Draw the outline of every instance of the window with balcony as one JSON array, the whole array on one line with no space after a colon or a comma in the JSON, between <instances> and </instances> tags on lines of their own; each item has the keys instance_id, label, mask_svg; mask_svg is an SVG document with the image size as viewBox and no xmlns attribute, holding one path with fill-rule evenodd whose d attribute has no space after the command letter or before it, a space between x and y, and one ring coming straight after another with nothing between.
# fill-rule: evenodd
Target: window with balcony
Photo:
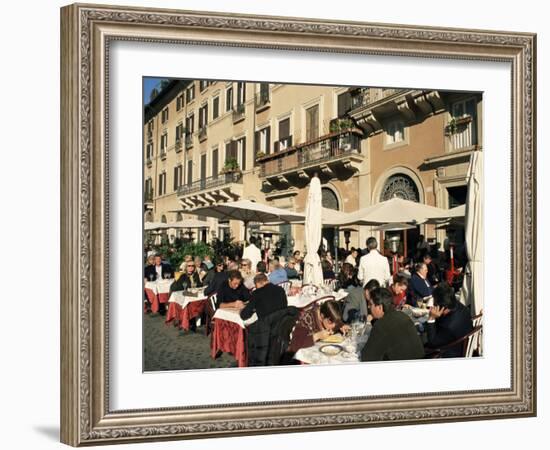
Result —
<instances>
[{"instance_id":1,"label":"window with balcony","mask_svg":"<svg viewBox=\"0 0 550 450\"><path fill-rule=\"evenodd\" d=\"M226 111L231 111L233 108L233 87L230 87L226 89Z\"/></svg>"},{"instance_id":2,"label":"window with balcony","mask_svg":"<svg viewBox=\"0 0 550 450\"><path fill-rule=\"evenodd\" d=\"M350 92L347 91L337 96L337 117L342 118L346 117L349 112L352 108L352 97Z\"/></svg>"},{"instance_id":3,"label":"window with balcony","mask_svg":"<svg viewBox=\"0 0 550 450\"><path fill-rule=\"evenodd\" d=\"M187 163L187 184L189 187L192 183L193 179L193 167L192 160L189 160Z\"/></svg>"},{"instance_id":4,"label":"window with balcony","mask_svg":"<svg viewBox=\"0 0 550 450\"><path fill-rule=\"evenodd\" d=\"M161 157L165 157L167 152L168 142L168 135L166 131L161 137L161 142L160 155Z\"/></svg>"},{"instance_id":5,"label":"window with balcony","mask_svg":"<svg viewBox=\"0 0 550 450\"><path fill-rule=\"evenodd\" d=\"M184 97L183 93L179 95L178 96L176 100L176 110L179 111L183 108L184 104Z\"/></svg>"},{"instance_id":6,"label":"window with balcony","mask_svg":"<svg viewBox=\"0 0 550 450\"><path fill-rule=\"evenodd\" d=\"M242 171L246 170L246 137L242 137L236 141L236 149L237 161Z\"/></svg>"},{"instance_id":7,"label":"window with balcony","mask_svg":"<svg viewBox=\"0 0 550 450\"><path fill-rule=\"evenodd\" d=\"M147 163L150 163L153 157L153 145L152 143L148 143L146 146L146 159Z\"/></svg>"},{"instance_id":8,"label":"window with balcony","mask_svg":"<svg viewBox=\"0 0 550 450\"><path fill-rule=\"evenodd\" d=\"M475 98L470 98L456 102L451 105L451 119L446 128L446 133L449 137L451 141L451 146L453 150L468 148L478 144L477 129L477 103Z\"/></svg>"},{"instance_id":9,"label":"window with balcony","mask_svg":"<svg viewBox=\"0 0 550 450\"><path fill-rule=\"evenodd\" d=\"M161 121L163 124L167 122L169 117L169 108L168 106L162 110L161 115Z\"/></svg>"},{"instance_id":10,"label":"window with balcony","mask_svg":"<svg viewBox=\"0 0 550 450\"><path fill-rule=\"evenodd\" d=\"M246 83L242 82L238 82L237 85L237 106L244 104L246 100Z\"/></svg>"},{"instance_id":11,"label":"window with balcony","mask_svg":"<svg viewBox=\"0 0 550 450\"><path fill-rule=\"evenodd\" d=\"M405 140L405 129L404 122L399 119L390 122L387 124L386 133L386 144L389 145L400 143Z\"/></svg>"},{"instance_id":12,"label":"window with balcony","mask_svg":"<svg viewBox=\"0 0 550 450\"><path fill-rule=\"evenodd\" d=\"M266 155L270 153L270 145L271 141L270 134L270 126L269 126L255 132L254 151L254 162L258 158Z\"/></svg>"},{"instance_id":13,"label":"window with balcony","mask_svg":"<svg viewBox=\"0 0 550 450\"><path fill-rule=\"evenodd\" d=\"M218 96L213 99L212 108L212 118L213 120L219 117L219 100L220 100L219 96Z\"/></svg>"},{"instance_id":14,"label":"window with balcony","mask_svg":"<svg viewBox=\"0 0 550 450\"><path fill-rule=\"evenodd\" d=\"M182 143L184 134L184 130L183 123L181 123L176 126L175 131L175 151L178 152L180 151L182 147Z\"/></svg>"},{"instance_id":15,"label":"window with balcony","mask_svg":"<svg viewBox=\"0 0 550 450\"><path fill-rule=\"evenodd\" d=\"M212 177L213 179L217 179L219 172L219 153L218 148L214 148L212 152Z\"/></svg>"},{"instance_id":16,"label":"window with balcony","mask_svg":"<svg viewBox=\"0 0 550 450\"><path fill-rule=\"evenodd\" d=\"M316 140L319 136L319 105L314 105L306 110L306 141Z\"/></svg>"},{"instance_id":17,"label":"window with balcony","mask_svg":"<svg viewBox=\"0 0 550 450\"><path fill-rule=\"evenodd\" d=\"M183 182L183 166L180 164L176 166L175 165L174 170L173 187L173 191L176 192Z\"/></svg>"},{"instance_id":18,"label":"window with balcony","mask_svg":"<svg viewBox=\"0 0 550 450\"><path fill-rule=\"evenodd\" d=\"M166 172L161 172L163 173L159 174L158 181L158 192L159 196L165 195L166 193Z\"/></svg>"},{"instance_id":19,"label":"window with balcony","mask_svg":"<svg viewBox=\"0 0 550 450\"><path fill-rule=\"evenodd\" d=\"M153 198L153 181L150 177L145 180L144 195L145 202L152 202Z\"/></svg>"},{"instance_id":20,"label":"window with balcony","mask_svg":"<svg viewBox=\"0 0 550 450\"><path fill-rule=\"evenodd\" d=\"M195 86L193 82L192 82L190 86L186 89L186 102L188 103L194 100L195 98Z\"/></svg>"},{"instance_id":21,"label":"window with balcony","mask_svg":"<svg viewBox=\"0 0 550 450\"><path fill-rule=\"evenodd\" d=\"M205 128L208 122L208 105L206 104L199 109L199 129L201 129Z\"/></svg>"},{"instance_id":22,"label":"window with balcony","mask_svg":"<svg viewBox=\"0 0 550 450\"><path fill-rule=\"evenodd\" d=\"M286 119L279 121L278 128L278 133L279 139L274 144L274 151L276 152L284 150L291 146L292 146L292 137L290 134L290 118L286 118Z\"/></svg>"}]
</instances>

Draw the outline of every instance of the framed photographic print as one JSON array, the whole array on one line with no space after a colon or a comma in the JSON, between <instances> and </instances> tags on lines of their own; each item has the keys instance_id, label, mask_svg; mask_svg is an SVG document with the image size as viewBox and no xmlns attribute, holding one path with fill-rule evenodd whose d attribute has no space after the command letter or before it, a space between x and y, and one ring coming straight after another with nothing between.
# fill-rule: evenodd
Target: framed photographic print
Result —
<instances>
[{"instance_id":1,"label":"framed photographic print","mask_svg":"<svg viewBox=\"0 0 550 450\"><path fill-rule=\"evenodd\" d=\"M532 416L536 414L535 281L535 138L536 36L532 34L247 15L76 4L61 9L62 102L62 318L61 441L74 446L145 441Z\"/></svg>"}]
</instances>

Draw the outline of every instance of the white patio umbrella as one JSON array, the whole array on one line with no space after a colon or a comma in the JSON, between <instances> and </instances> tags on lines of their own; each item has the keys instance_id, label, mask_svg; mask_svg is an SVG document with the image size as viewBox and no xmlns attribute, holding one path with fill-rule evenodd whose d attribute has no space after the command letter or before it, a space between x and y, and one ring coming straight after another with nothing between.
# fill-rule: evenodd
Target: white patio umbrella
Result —
<instances>
[{"instance_id":1,"label":"white patio umbrella","mask_svg":"<svg viewBox=\"0 0 550 450\"><path fill-rule=\"evenodd\" d=\"M158 222L145 222L144 225L144 230L147 231L153 231L167 229L168 227L166 223Z\"/></svg>"},{"instance_id":2,"label":"white patio umbrella","mask_svg":"<svg viewBox=\"0 0 550 450\"><path fill-rule=\"evenodd\" d=\"M223 220L239 220L245 223L245 241L246 239L246 228L249 222L269 223L278 222L284 222L286 223L296 221L303 220L304 216L302 214L252 201L248 200L241 200L232 202L221 203L214 205L196 208L189 212L193 214L217 218Z\"/></svg>"},{"instance_id":3,"label":"white patio umbrella","mask_svg":"<svg viewBox=\"0 0 550 450\"><path fill-rule=\"evenodd\" d=\"M208 222L195 219L184 219L181 221L173 222L169 224L167 224L169 229L170 228L178 229L185 228L208 228L211 226Z\"/></svg>"},{"instance_id":4,"label":"white patio umbrella","mask_svg":"<svg viewBox=\"0 0 550 450\"><path fill-rule=\"evenodd\" d=\"M373 228L373 231L400 231L404 230L413 229L416 227L414 226L409 224L403 223L387 223L389 224L385 224L375 227L377 228Z\"/></svg>"},{"instance_id":5,"label":"white patio umbrella","mask_svg":"<svg viewBox=\"0 0 550 450\"><path fill-rule=\"evenodd\" d=\"M481 204L483 200L483 185L482 181L483 169L483 161L481 151L472 152L468 174L468 185L466 209L465 230L465 244L468 261L465 270L465 275L460 297L463 304L471 306L471 310L473 314L479 314L483 308L483 294L484 286L482 260L483 258L483 246L482 215Z\"/></svg>"},{"instance_id":6,"label":"white patio umbrella","mask_svg":"<svg viewBox=\"0 0 550 450\"><path fill-rule=\"evenodd\" d=\"M442 212L438 215L427 218L427 223L435 224L439 224L447 222L452 220L457 222L464 218L466 210L466 205L460 205L450 209L442 209Z\"/></svg>"},{"instance_id":7,"label":"white patio umbrella","mask_svg":"<svg viewBox=\"0 0 550 450\"><path fill-rule=\"evenodd\" d=\"M353 224L362 225L376 225L392 223L424 223L428 217L439 216L443 214L443 209L421 203L395 197L391 199L381 202L342 217L339 221L338 225L349 225Z\"/></svg>"},{"instance_id":8,"label":"white patio umbrella","mask_svg":"<svg viewBox=\"0 0 550 450\"><path fill-rule=\"evenodd\" d=\"M322 197L321 184L319 178L315 176L311 180L308 195L305 214L305 243L307 248L307 252L304 259L304 264L303 283L318 286L323 286L323 276L320 259L317 252L321 241L322 231Z\"/></svg>"}]
</instances>

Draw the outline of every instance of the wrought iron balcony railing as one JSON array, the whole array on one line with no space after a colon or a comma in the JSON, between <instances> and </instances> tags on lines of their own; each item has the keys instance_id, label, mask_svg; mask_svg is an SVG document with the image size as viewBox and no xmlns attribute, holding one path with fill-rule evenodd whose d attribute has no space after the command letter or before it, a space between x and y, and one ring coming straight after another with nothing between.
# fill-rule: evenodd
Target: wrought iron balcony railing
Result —
<instances>
[{"instance_id":1,"label":"wrought iron balcony railing","mask_svg":"<svg viewBox=\"0 0 550 450\"><path fill-rule=\"evenodd\" d=\"M259 110L270 105L271 101L270 97L269 92L261 92L255 95L255 106L257 110Z\"/></svg>"},{"instance_id":2,"label":"wrought iron balcony railing","mask_svg":"<svg viewBox=\"0 0 550 450\"><path fill-rule=\"evenodd\" d=\"M177 192L178 196L183 196L202 191L221 187L233 183L238 183L242 184L242 174L239 170L234 172L222 173L206 178L197 180L185 185L180 186Z\"/></svg>"},{"instance_id":3,"label":"wrought iron balcony railing","mask_svg":"<svg viewBox=\"0 0 550 450\"><path fill-rule=\"evenodd\" d=\"M204 141L207 137L207 125L205 125L199 129L199 133L198 135L199 141Z\"/></svg>"},{"instance_id":4,"label":"wrought iron balcony railing","mask_svg":"<svg viewBox=\"0 0 550 450\"><path fill-rule=\"evenodd\" d=\"M301 170L305 167L310 167L330 162L348 155L360 153L360 143L362 136L361 130L356 129L351 129L329 134L318 139L291 147L279 154L276 153L260 158L259 162L261 166L260 177L267 177Z\"/></svg>"},{"instance_id":5,"label":"wrought iron balcony railing","mask_svg":"<svg viewBox=\"0 0 550 450\"><path fill-rule=\"evenodd\" d=\"M243 119L244 119L245 113L245 107L244 103L243 103L235 105L232 112L233 122L235 123Z\"/></svg>"},{"instance_id":6,"label":"wrought iron balcony railing","mask_svg":"<svg viewBox=\"0 0 550 450\"><path fill-rule=\"evenodd\" d=\"M191 134L186 134L185 137L185 145L186 149L193 147L193 135Z\"/></svg>"}]
</instances>

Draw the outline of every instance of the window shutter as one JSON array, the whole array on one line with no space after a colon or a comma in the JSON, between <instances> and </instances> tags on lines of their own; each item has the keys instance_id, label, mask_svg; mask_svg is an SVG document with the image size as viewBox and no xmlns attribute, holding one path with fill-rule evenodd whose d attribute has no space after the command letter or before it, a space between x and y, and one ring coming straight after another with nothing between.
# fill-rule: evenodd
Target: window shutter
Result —
<instances>
[{"instance_id":1,"label":"window shutter","mask_svg":"<svg viewBox=\"0 0 550 450\"><path fill-rule=\"evenodd\" d=\"M270 154L271 152L271 142L270 129L270 125L266 130L266 143L265 147L266 149L266 154Z\"/></svg>"},{"instance_id":2,"label":"window shutter","mask_svg":"<svg viewBox=\"0 0 550 450\"><path fill-rule=\"evenodd\" d=\"M241 139L242 143L242 163L241 168L243 171L246 170L246 137L244 137Z\"/></svg>"},{"instance_id":3,"label":"window shutter","mask_svg":"<svg viewBox=\"0 0 550 450\"><path fill-rule=\"evenodd\" d=\"M204 110L204 125L207 125L208 123L208 105L205 105Z\"/></svg>"},{"instance_id":4,"label":"window shutter","mask_svg":"<svg viewBox=\"0 0 550 450\"><path fill-rule=\"evenodd\" d=\"M260 143L261 136L260 131L256 131L254 134L254 157L255 159L257 154L260 150L261 146L261 141Z\"/></svg>"},{"instance_id":5,"label":"window shutter","mask_svg":"<svg viewBox=\"0 0 550 450\"><path fill-rule=\"evenodd\" d=\"M290 132L289 133L290 126L290 122L288 118L278 123L280 124L279 125L279 140L280 140L289 136Z\"/></svg>"},{"instance_id":6,"label":"window shutter","mask_svg":"<svg viewBox=\"0 0 550 450\"><path fill-rule=\"evenodd\" d=\"M218 167L218 149L214 149L212 155L212 176L215 180L217 178L219 170Z\"/></svg>"},{"instance_id":7,"label":"window shutter","mask_svg":"<svg viewBox=\"0 0 550 450\"><path fill-rule=\"evenodd\" d=\"M173 191L177 191L177 167L174 167L173 184Z\"/></svg>"},{"instance_id":8,"label":"window shutter","mask_svg":"<svg viewBox=\"0 0 550 450\"><path fill-rule=\"evenodd\" d=\"M217 118L219 115L219 97L217 97L213 99L213 119Z\"/></svg>"}]
</instances>

